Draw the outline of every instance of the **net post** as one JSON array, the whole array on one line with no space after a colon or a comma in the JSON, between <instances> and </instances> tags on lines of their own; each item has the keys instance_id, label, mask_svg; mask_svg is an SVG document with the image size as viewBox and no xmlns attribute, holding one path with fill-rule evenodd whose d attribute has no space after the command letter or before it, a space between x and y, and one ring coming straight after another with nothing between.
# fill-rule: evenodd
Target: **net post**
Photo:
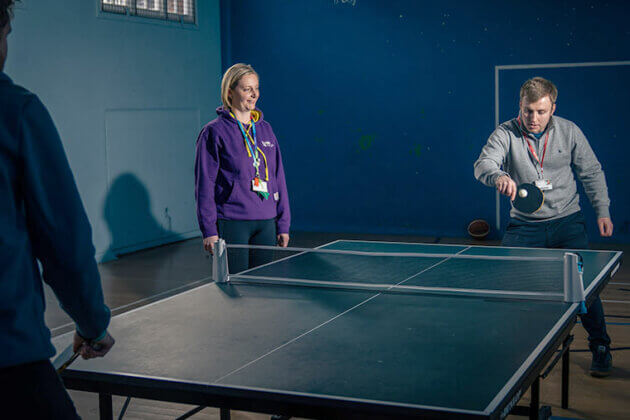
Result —
<instances>
[{"instance_id":1,"label":"net post","mask_svg":"<svg viewBox=\"0 0 630 420\"><path fill-rule=\"evenodd\" d=\"M564 301L574 303L584 303L584 292L582 275L582 271L580 267L579 255L571 252L564 253Z\"/></svg>"},{"instance_id":2,"label":"net post","mask_svg":"<svg viewBox=\"0 0 630 420\"><path fill-rule=\"evenodd\" d=\"M228 266L227 251L226 244L224 239L219 239L214 245L213 257L212 276L213 281L217 283L227 283L229 280L229 273Z\"/></svg>"}]
</instances>

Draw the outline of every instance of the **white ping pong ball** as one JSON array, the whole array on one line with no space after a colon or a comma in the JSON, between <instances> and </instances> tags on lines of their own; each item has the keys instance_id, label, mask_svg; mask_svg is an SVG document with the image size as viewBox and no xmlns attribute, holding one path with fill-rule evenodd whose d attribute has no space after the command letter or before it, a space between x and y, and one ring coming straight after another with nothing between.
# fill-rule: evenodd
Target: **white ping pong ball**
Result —
<instances>
[{"instance_id":1,"label":"white ping pong ball","mask_svg":"<svg viewBox=\"0 0 630 420\"><path fill-rule=\"evenodd\" d=\"M528 193L526 189L520 189L518 193L519 195L519 197L523 198L527 197Z\"/></svg>"}]
</instances>

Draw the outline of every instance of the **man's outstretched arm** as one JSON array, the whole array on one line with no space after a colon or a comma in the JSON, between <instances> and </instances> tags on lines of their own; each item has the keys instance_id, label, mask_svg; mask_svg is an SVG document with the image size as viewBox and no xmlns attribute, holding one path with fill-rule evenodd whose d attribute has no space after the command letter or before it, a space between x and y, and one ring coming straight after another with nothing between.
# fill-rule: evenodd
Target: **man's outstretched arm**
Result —
<instances>
[{"instance_id":1,"label":"man's outstretched arm","mask_svg":"<svg viewBox=\"0 0 630 420\"><path fill-rule=\"evenodd\" d=\"M34 96L25 104L21 117L20 155L22 162L22 185L26 218L34 255L41 262L44 280L51 286L63 308L76 323L78 334L88 340L105 339L110 317L110 312L104 301L99 274L94 256L95 251L92 243L91 228L84 209L57 130L47 110L38 98Z\"/></svg>"}]
</instances>

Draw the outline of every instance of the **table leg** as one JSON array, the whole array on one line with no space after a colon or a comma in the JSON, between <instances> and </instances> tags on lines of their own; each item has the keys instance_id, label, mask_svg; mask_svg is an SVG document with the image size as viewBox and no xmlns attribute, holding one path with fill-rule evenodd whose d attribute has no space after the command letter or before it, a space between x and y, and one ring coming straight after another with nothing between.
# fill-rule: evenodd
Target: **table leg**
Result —
<instances>
[{"instance_id":1,"label":"table leg","mask_svg":"<svg viewBox=\"0 0 630 420\"><path fill-rule=\"evenodd\" d=\"M573 337L569 335L563 344L562 372L562 409L568 409L569 389L569 372L570 352L569 348Z\"/></svg>"},{"instance_id":2,"label":"table leg","mask_svg":"<svg viewBox=\"0 0 630 420\"><path fill-rule=\"evenodd\" d=\"M99 404L100 420L113 420L112 395L111 394L99 393Z\"/></svg>"},{"instance_id":3,"label":"table leg","mask_svg":"<svg viewBox=\"0 0 630 420\"><path fill-rule=\"evenodd\" d=\"M531 395L529 417L532 420L538 420L539 416L539 401L540 381L540 377L536 377L535 381L532 384L530 389Z\"/></svg>"},{"instance_id":4,"label":"table leg","mask_svg":"<svg viewBox=\"0 0 630 420\"><path fill-rule=\"evenodd\" d=\"M230 420L230 410L225 408L220 408L220 420Z\"/></svg>"}]
</instances>

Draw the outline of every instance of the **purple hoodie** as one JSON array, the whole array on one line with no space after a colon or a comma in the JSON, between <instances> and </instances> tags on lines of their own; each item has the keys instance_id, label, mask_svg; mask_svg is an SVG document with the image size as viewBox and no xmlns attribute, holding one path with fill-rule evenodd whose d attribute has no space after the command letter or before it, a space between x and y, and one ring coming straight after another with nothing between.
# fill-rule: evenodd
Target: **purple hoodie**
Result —
<instances>
[{"instance_id":1,"label":"purple hoodie","mask_svg":"<svg viewBox=\"0 0 630 420\"><path fill-rule=\"evenodd\" d=\"M270 124L264 120L261 110L253 111L258 146L265 154L269 171L268 190L270 194L268 199L264 199L251 189L251 183L255 176L255 169L253 165L253 158L248 155L243 137L237 122L230 114L229 110L221 106L216 110L218 117L204 126L197 140L195 168L195 191L198 221L204 238L217 234L216 219L239 220L253 220L276 219L277 233L289 233L290 215L289 202L284 172L279 145ZM260 176L264 181L265 173L264 158L260 155Z\"/></svg>"}]
</instances>

